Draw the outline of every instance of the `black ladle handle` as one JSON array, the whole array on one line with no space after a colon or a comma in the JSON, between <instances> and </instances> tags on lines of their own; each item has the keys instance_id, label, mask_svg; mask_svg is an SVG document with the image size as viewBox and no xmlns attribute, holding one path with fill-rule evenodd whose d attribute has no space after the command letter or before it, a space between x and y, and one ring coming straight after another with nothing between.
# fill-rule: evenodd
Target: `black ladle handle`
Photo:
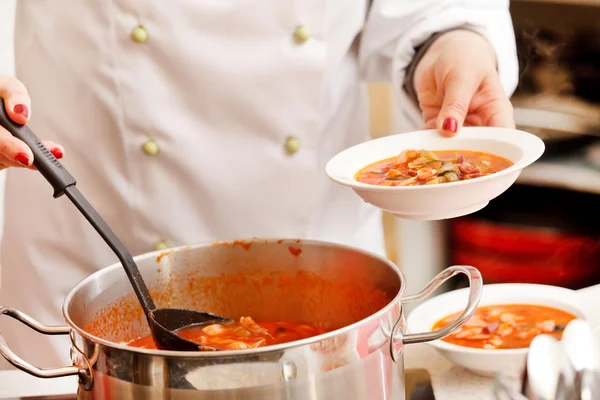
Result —
<instances>
[{"instance_id":1,"label":"black ladle handle","mask_svg":"<svg viewBox=\"0 0 600 400\"><path fill-rule=\"evenodd\" d=\"M25 142L32 151L34 158L34 164L40 172L52 186L54 189L54 197L57 198L64 194L65 189L76 184L76 180L60 163L45 146L26 125L18 124L10 119L5 108L4 100L0 97L0 125L10 132L13 136Z\"/></svg>"},{"instance_id":2,"label":"black ladle handle","mask_svg":"<svg viewBox=\"0 0 600 400\"><path fill-rule=\"evenodd\" d=\"M32 151L34 158L33 164L54 188L54 197L57 198L65 194L86 218L117 256L121 262L145 313L148 318L150 312L156 311L156 307L145 284L132 256L126 247L76 187L76 180L62 165L28 127L12 121L6 112L4 101L0 96L0 125L14 136L27 144Z\"/></svg>"}]
</instances>

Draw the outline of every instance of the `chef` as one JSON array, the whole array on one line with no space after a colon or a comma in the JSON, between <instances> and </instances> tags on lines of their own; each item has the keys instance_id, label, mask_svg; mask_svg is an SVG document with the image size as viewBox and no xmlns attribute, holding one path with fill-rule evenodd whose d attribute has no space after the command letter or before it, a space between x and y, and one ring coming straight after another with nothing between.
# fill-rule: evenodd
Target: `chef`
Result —
<instances>
[{"instance_id":1,"label":"chef","mask_svg":"<svg viewBox=\"0 0 600 400\"><path fill-rule=\"evenodd\" d=\"M308 238L337 242L385 254L380 212L347 189L329 181L323 170L333 154L369 138L368 108L364 82L387 81L421 108L424 126L438 129L442 135L453 135L464 125L514 126L509 96L516 86L518 69L508 0L357 0L167 1L163 0L61 1L18 0L15 25L16 77L0 77L0 94L13 121L28 124L53 152L76 177L79 187L134 255L184 244L237 238L268 237ZM4 232L1 250L0 304L14 306L46 324L64 324L60 311L65 296L78 281L117 260L108 247L66 198L53 199L50 185L31 167L34 158L26 145L0 129L0 164L8 168ZM69 364L68 337L47 338L5 317L0 319L0 328L11 348L24 359L43 368Z\"/></svg>"}]
</instances>

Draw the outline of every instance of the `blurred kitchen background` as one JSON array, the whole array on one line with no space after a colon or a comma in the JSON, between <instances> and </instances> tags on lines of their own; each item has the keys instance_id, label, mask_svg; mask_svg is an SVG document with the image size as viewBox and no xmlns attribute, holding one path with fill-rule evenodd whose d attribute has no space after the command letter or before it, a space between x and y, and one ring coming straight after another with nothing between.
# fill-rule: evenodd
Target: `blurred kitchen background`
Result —
<instances>
[{"instance_id":1,"label":"blurred kitchen background","mask_svg":"<svg viewBox=\"0 0 600 400\"><path fill-rule=\"evenodd\" d=\"M445 266L452 264L467 264L475 266L481 271L485 282L523 282L549 284L573 288L587 287L600 282L600 0L513 0L510 4L517 42L521 74L519 87L512 98L518 128L539 135L546 143L546 152L542 159L524 171L515 185L481 211L467 217L433 223L401 221L386 217L390 255L406 273L410 292L416 291ZM392 93L388 87L371 88L375 99L373 133L378 135L404 130L402 117L395 119L379 111L386 108L381 102Z\"/></svg>"},{"instance_id":2,"label":"blurred kitchen background","mask_svg":"<svg viewBox=\"0 0 600 400\"><path fill-rule=\"evenodd\" d=\"M521 81L513 100L518 127L540 136L546 143L547 151L541 160L524 171L517 184L483 210L470 216L449 221L424 222L398 220L388 215L384 217L389 257L400 266L408 277L408 292L420 290L438 272L450 264L470 264L480 269L486 282L536 282L575 288L590 286L600 281L600 0L512 0L511 9L517 38L521 70ZM369 86L372 103L372 134L376 137L419 128L401 105L405 101L388 85ZM13 20L15 0L0 0L0 73L13 74ZM4 173L0 173L0 207L3 208Z\"/></svg>"}]
</instances>

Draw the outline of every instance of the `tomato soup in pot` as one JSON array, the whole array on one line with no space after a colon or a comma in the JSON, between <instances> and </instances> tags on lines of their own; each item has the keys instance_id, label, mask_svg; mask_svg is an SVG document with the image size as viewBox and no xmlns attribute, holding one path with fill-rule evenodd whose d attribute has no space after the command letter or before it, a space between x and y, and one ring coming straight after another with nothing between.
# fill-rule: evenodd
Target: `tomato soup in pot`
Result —
<instances>
[{"instance_id":1,"label":"tomato soup in pot","mask_svg":"<svg viewBox=\"0 0 600 400\"><path fill-rule=\"evenodd\" d=\"M54 377L79 375L78 399L113 399L226 400L244 398L263 400L298 398L352 398L358 400L404 400L403 353L404 339L413 344L442 338L447 332L405 333L402 318L403 275L395 265L385 258L351 247L324 242L286 239L255 240L200 244L136 256L135 260L158 307L179 307L201 310L232 318L236 323L226 325L214 324L182 331L182 335L220 347L217 351L169 351L156 349L148 339L149 331L147 321L120 264L104 268L80 282L68 295L63 306L63 314L68 326L44 328L41 324L38 333L69 334L64 340L70 341L73 366L46 370L45 374ZM469 275L472 295L465 307L470 315L481 295L481 276L475 268L455 265L442 273L428 286L438 287L448 278L460 273ZM13 313L14 317L28 324L32 321ZM26 366L24 370L34 375L39 372ZM465 320L461 319L452 323L455 328Z\"/></svg>"}]
</instances>

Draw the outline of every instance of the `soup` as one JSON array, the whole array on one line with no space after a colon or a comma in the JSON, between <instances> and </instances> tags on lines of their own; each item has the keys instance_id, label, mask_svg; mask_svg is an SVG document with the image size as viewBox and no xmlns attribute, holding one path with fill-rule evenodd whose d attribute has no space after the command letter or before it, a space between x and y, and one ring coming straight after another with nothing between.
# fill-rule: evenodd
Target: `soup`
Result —
<instances>
[{"instance_id":1,"label":"soup","mask_svg":"<svg viewBox=\"0 0 600 400\"><path fill-rule=\"evenodd\" d=\"M442 340L453 344L467 347L489 349L515 349L528 348L535 336L542 334L551 335L559 341L562 337L563 331L568 323L577 317L562 310L550 307L526 304L508 304L487 306L477 308L472 317L462 326L460 330ZM439 329L449 324L459 316L460 312L448 316L437 322L432 329Z\"/></svg>"},{"instance_id":2,"label":"soup","mask_svg":"<svg viewBox=\"0 0 600 400\"><path fill-rule=\"evenodd\" d=\"M462 150L450 150L434 151L409 149L402 152L399 156L379 161L369 165L358 172L355 177L356 180L363 183L381 186L413 186L437 184L466 180L488 175L501 171L513 165L510 160L490 153Z\"/></svg>"},{"instance_id":3,"label":"soup","mask_svg":"<svg viewBox=\"0 0 600 400\"><path fill-rule=\"evenodd\" d=\"M178 335L201 345L212 347L221 350L235 350L255 348L295 341L319 335L328 332L323 328L309 324L287 322L283 321L261 321L259 325L250 317L241 317L239 322L227 324L213 324L187 328L178 332ZM151 335L147 335L125 343L129 346L148 349L157 349Z\"/></svg>"}]
</instances>

